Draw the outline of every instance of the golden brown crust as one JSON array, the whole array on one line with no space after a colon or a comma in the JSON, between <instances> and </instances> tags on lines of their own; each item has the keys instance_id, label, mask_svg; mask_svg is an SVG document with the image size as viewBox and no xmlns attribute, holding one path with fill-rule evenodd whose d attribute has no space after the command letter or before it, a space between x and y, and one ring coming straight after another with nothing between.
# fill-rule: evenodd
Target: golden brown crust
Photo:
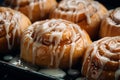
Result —
<instances>
[{"instance_id":1,"label":"golden brown crust","mask_svg":"<svg viewBox=\"0 0 120 80\"><path fill-rule=\"evenodd\" d=\"M28 0L7 0L11 2L7 4L9 4L9 5L14 7L14 9L18 10L24 14L33 22L40 20L47 19L49 14L51 10L55 8L57 4L56 0L32 0L34 1Z\"/></svg>"},{"instance_id":2,"label":"golden brown crust","mask_svg":"<svg viewBox=\"0 0 120 80\"><path fill-rule=\"evenodd\" d=\"M82 74L86 77L87 77L88 80L119 80L120 78L120 44L119 46L120 42L120 36L116 36L118 37L106 37L95 42L93 42L93 44L89 46L87 50L86 51L83 62L82 70Z\"/></svg>"},{"instance_id":3,"label":"golden brown crust","mask_svg":"<svg viewBox=\"0 0 120 80\"><path fill-rule=\"evenodd\" d=\"M6 53L10 51L12 50L10 49L16 48L14 47L18 48L20 44L19 45L20 38L22 31L28 27L31 23L29 19L24 15L23 14L13 10L9 8L1 7L0 8L0 45L3 45L1 46L0 47L0 53Z\"/></svg>"},{"instance_id":4,"label":"golden brown crust","mask_svg":"<svg viewBox=\"0 0 120 80\"><path fill-rule=\"evenodd\" d=\"M95 1L81 0L65 0L61 1L56 9L51 13L50 18L60 18L68 20L76 23L80 26L87 31L91 38L94 39L98 36L99 28L102 17L107 13L107 9L101 4Z\"/></svg>"},{"instance_id":5,"label":"golden brown crust","mask_svg":"<svg viewBox=\"0 0 120 80\"><path fill-rule=\"evenodd\" d=\"M77 25L67 21L59 19L50 19L52 20L48 20L34 23L34 24L27 29L24 33L22 37L22 40L21 45L22 43L21 50L21 58L28 62L36 64L40 66L56 68L57 67L66 68L70 67L80 61L79 60L83 55L87 45L88 45L92 42L91 41L88 35L85 31L80 29Z\"/></svg>"},{"instance_id":6,"label":"golden brown crust","mask_svg":"<svg viewBox=\"0 0 120 80\"><path fill-rule=\"evenodd\" d=\"M103 20L101 24L100 31L100 37L103 38L101 37L112 36L119 36L120 34L120 16L119 18L120 14L120 8L115 8L117 9L111 10L109 11L108 16L106 16Z\"/></svg>"}]
</instances>

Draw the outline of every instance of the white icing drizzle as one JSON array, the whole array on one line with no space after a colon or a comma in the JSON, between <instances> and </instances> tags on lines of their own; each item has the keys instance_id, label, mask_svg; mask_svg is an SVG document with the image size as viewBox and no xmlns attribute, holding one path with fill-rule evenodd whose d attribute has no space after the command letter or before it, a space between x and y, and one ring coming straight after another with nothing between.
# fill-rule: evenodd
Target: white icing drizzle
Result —
<instances>
[{"instance_id":1,"label":"white icing drizzle","mask_svg":"<svg viewBox=\"0 0 120 80\"><path fill-rule=\"evenodd\" d=\"M91 67L90 67L92 63L93 59L95 56L100 59L99 62L100 60L101 68L97 71L97 75L93 77L97 80L98 79L102 72L104 67L107 62L111 61L109 58L112 56L116 55L117 54L119 54L119 52L117 52L115 55L115 53L111 51L114 50L117 48L119 51L120 46L119 48L119 42L116 41L120 38L118 37L112 37L114 38L110 37L105 37L107 38L104 38L100 40L95 42L90 46L86 52L83 64L82 71L83 72L84 72L83 69L84 71L85 62L86 62L88 57L90 56L90 62L88 63L87 74L86 72L86 77L88 77L89 72ZM119 62L119 66L118 70L115 71L115 80L119 80L118 79L120 76L120 60L117 62ZM99 48L103 51L105 51L103 52L106 53L101 56L98 51L100 50L97 48ZM105 44L106 44L110 47L110 51L106 49ZM91 56L90 54L91 51ZM120 58L120 55L119 56Z\"/></svg>"},{"instance_id":2,"label":"white icing drizzle","mask_svg":"<svg viewBox=\"0 0 120 80\"><path fill-rule=\"evenodd\" d=\"M10 37L9 32L9 28L10 24L8 23L6 23L6 28L5 26L6 32L6 37L8 44L8 49L11 49L12 48L10 44L10 39L9 41Z\"/></svg>"},{"instance_id":3,"label":"white icing drizzle","mask_svg":"<svg viewBox=\"0 0 120 80\"><path fill-rule=\"evenodd\" d=\"M100 8L100 4L96 1L92 1L91 5L95 8L96 8L98 14L101 19L103 18L103 17L100 12L99 10Z\"/></svg>"},{"instance_id":4,"label":"white icing drizzle","mask_svg":"<svg viewBox=\"0 0 120 80\"><path fill-rule=\"evenodd\" d=\"M59 67L61 59L63 58L65 50L66 50L66 46L64 44L64 46L61 53L59 59L58 57L57 67Z\"/></svg>"},{"instance_id":5,"label":"white icing drizzle","mask_svg":"<svg viewBox=\"0 0 120 80\"><path fill-rule=\"evenodd\" d=\"M33 12L35 3L36 4L35 0L28 0L30 4L28 5L31 7L28 7L28 11L29 15L27 15L31 20L33 17ZM44 8L45 5L43 4L48 0L38 0L39 3L40 15L41 16L43 17L45 15ZM20 6L20 2L22 1L18 0L17 1L17 5L15 9L18 10L19 10ZM12 1L10 5L14 4L13 3L13 0Z\"/></svg>"},{"instance_id":6,"label":"white icing drizzle","mask_svg":"<svg viewBox=\"0 0 120 80\"><path fill-rule=\"evenodd\" d=\"M75 45L74 41L71 45L70 56L70 64L69 68L71 69L72 65L72 59L73 61L72 57L73 59L73 54L75 49Z\"/></svg>"},{"instance_id":7,"label":"white icing drizzle","mask_svg":"<svg viewBox=\"0 0 120 80\"><path fill-rule=\"evenodd\" d=\"M59 69L42 69L38 72L42 73L56 77L58 77L63 78L66 74L63 70Z\"/></svg>"},{"instance_id":8,"label":"white icing drizzle","mask_svg":"<svg viewBox=\"0 0 120 80\"><path fill-rule=\"evenodd\" d=\"M120 15L119 17L120 13L120 9L117 9L113 16L115 16L113 17L120 21Z\"/></svg>"},{"instance_id":9,"label":"white icing drizzle","mask_svg":"<svg viewBox=\"0 0 120 80\"><path fill-rule=\"evenodd\" d=\"M49 48L49 52L51 52L50 54L51 54L51 58L50 65L53 65L54 59L53 53L51 51L52 51L52 45L50 45Z\"/></svg>"},{"instance_id":10,"label":"white icing drizzle","mask_svg":"<svg viewBox=\"0 0 120 80\"><path fill-rule=\"evenodd\" d=\"M4 11L6 12L1 13L3 12L0 13L1 17L0 15L0 21L3 21L5 23L3 24L6 32L6 36L8 47L8 49L12 49L12 48L14 44L15 35L17 32L19 36L20 34L20 29L19 22L20 16L19 12L12 13L9 11ZM9 35L10 33L9 34L10 30L9 30L11 25L14 25L13 28L12 32L11 32L13 36L12 41L12 43L10 43L11 41L10 40L11 36ZM11 17L11 19L9 19L7 18ZM10 15L11 14L13 15Z\"/></svg>"},{"instance_id":11,"label":"white icing drizzle","mask_svg":"<svg viewBox=\"0 0 120 80\"><path fill-rule=\"evenodd\" d=\"M88 9L88 6L89 4L93 6L92 7L96 9L98 11L96 11L100 17L101 19L102 17L99 10L100 6L97 1L93 1L83 0L63 0L65 1L61 1L60 6L59 4L58 9L61 8L65 7L63 8L66 9L72 9L66 12L69 14L66 16L69 16L65 19L72 21L78 22L79 20L79 14L80 14L84 13L87 18L87 23L90 24L91 24L91 17L90 13ZM57 11L61 13L60 17L62 17L63 14L64 16L65 12L66 11L62 11L55 9L56 13ZM84 4L84 9L80 9L79 6L80 3Z\"/></svg>"},{"instance_id":12,"label":"white icing drizzle","mask_svg":"<svg viewBox=\"0 0 120 80\"><path fill-rule=\"evenodd\" d=\"M90 14L88 9L87 6L89 6L85 4L85 3L84 1L85 7L85 14L87 18L87 23L90 24L91 22Z\"/></svg>"},{"instance_id":13,"label":"white icing drizzle","mask_svg":"<svg viewBox=\"0 0 120 80\"><path fill-rule=\"evenodd\" d=\"M32 19L33 17L32 16L34 8L34 0L29 0L30 2L29 7L30 5L30 8L28 7L29 18Z\"/></svg>"},{"instance_id":14,"label":"white icing drizzle","mask_svg":"<svg viewBox=\"0 0 120 80\"><path fill-rule=\"evenodd\" d=\"M36 56L36 54L34 54L36 50L36 48L35 47L33 47L33 49L32 49L32 63L35 64L35 56ZM34 46L34 45L33 45Z\"/></svg>"},{"instance_id":15,"label":"white icing drizzle","mask_svg":"<svg viewBox=\"0 0 120 80\"><path fill-rule=\"evenodd\" d=\"M79 35L81 38L81 40L82 38L84 42L86 42L83 36L85 36L82 34L84 34L82 30L77 25L72 23L67 23L69 22L60 19L56 20L57 19L53 19L51 20L47 20L44 22L40 21L42 22L37 22L33 24L33 25L29 27L28 31L29 32L28 34L24 36L23 42L26 41L27 38L31 39L32 43L34 41L33 45L34 43L33 47L32 45L33 49L34 49L32 53L34 58L36 54L36 52L34 51L35 50L41 46L45 44L42 44L42 42L44 39L42 36L43 34L50 33L49 39L48 40L50 44L48 47L49 49L47 52L51 54L50 58L51 57L50 65L53 65L55 62L56 67L59 67L61 59L62 59L66 50L68 43L67 45L63 45L63 47L60 46L61 41L63 37L64 32L67 28L68 25L72 30L71 33L71 40L72 42L68 45L71 47L70 52L70 61L69 59L70 63L69 66L71 69L72 65L72 59L74 52L76 44L76 42L75 42ZM31 42L28 42L28 47L29 47ZM32 40L32 36L32 35L34 32L34 36ZM86 45L87 43L82 44L84 45L84 44ZM30 33L29 31L30 29L31 31ZM35 60L35 58L32 59Z\"/></svg>"},{"instance_id":16,"label":"white icing drizzle","mask_svg":"<svg viewBox=\"0 0 120 80\"><path fill-rule=\"evenodd\" d=\"M20 27L18 23L20 23L21 16L20 15L17 11L16 13L15 13L13 18L14 22L12 21L10 21L14 23L15 21L15 28L13 30L13 34L12 47L14 45L15 35L17 31L18 35L22 34L20 32ZM17 39L18 43L20 40L21 39ZM16 20L16 18L17 18L17 19Z\"/></svg>"},{"instance_id":17,"label":"white icing drizzle","mask_svg":"<svg viewBox=\"0 0 120 80\"><path fill-rule=\"evenodd\" d=\"M40 4L42 5L39 5L40 11L41 12L40 15L41 16L43 17L45 15L44 8L45 5L43 4L48 1L45 0L39 0L39 4Z\"/></svg>"}]
</instances>

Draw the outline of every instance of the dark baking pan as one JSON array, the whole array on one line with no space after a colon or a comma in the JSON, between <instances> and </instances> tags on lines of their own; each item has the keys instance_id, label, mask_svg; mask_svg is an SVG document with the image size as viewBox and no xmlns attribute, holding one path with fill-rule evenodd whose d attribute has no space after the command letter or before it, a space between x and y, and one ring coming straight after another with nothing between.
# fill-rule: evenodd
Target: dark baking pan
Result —
<instances>
[{"instance_id":1,"label":"dark baking pan","mask_svg":"<svg viewBox=\"0 0 120 80\"><path fill-rule=\"evenodd\" d=\"M10 60L11 61L16 58L18 58L15 60L19 60L19 56L16 56L19 54L7 55L9 54L3 55L5 54L0 54L0 80L65 80L63 79L68 80L73 80L77 78L78 77L80 77L80 74L76 71L71 75L70 76L67 72L66 74L67 75L61 78L60 77L56 77L44 74L41 73L36 71L37 70L25 69L25 68L20 66L16 66L12 64L11 64ZM104 5L109 9L112 9L120 6L120 1L118 0L96 0L102 3ZM0 4L3 4L1 3L5 0L0 0ZM7 58L6 60L6 56L8 57L9 56L8 60ZM61 0L57 0L58 2ZM34 68L37 66L33 67Z\"/></svg>"},{"instance_id":2,"label":"dark baking pan","mask_svg":"<svg viewBox=\"0 0 120 80\"><path fill-rule=\"evenodd\" d=\"M59 69L61 73L61 71L62 71L62 74L60 73L61 74L57 74L59 75L63 75L62 77L60 76L56 76L43 73L40 72L40 71L45 69L46 70L48 69L32 65L28 63L26 63L19 58L19 56L16 56L19 54L14 55L16 54L9 55L11 54L1 54L0 57L0 80L74 80L79 77L79 78L81 77L80 70L81 69L72 70L70 73L69 70L62 70Z\"/></svg>"},{"instance_id":3,"label":"dark baking pan","mask_svg":"<svg viewBox=\"0 0 120 80\"><path fill-rule=\"evenodd\" d=\"M55 77L48 75L46 75L36 71L38 68L39 67L35 66L34 69L36 68L36 70L33 70L33 66L32 65L30 70L30 68L25 68L25 64L24 67L22 63L19 65L13 65L12 62L18 62L19 59L20 61L19 56L15 56L19 54L14 55L16 54L9 55L11 54L1 54L0 57L0 80L61 80L59 79L63 80L60 78ZM21 65L23 66L20 66Z\"/></svg>"},{"instance_id":4,"label":"dark baking pan","mask_svg":"<svg viewBox=\"0 0 120 80\"><path fill-rule=\"evenodd\" d=\"M24 68L17 67L3 61L0 61L0 80L59 80L59 78L54 78L56 77L49 76L39 73L37 73L33 71L22 69Z\"/></svg>"}]
</instances>

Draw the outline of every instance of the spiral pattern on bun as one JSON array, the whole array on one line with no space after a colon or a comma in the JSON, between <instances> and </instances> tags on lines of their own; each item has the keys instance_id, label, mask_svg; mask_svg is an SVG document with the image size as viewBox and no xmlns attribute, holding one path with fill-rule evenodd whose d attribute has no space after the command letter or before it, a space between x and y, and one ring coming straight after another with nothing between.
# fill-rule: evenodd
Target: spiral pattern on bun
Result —
<instances>
[{"instance_id":1,"label":"spiral pattern on bun","mask_svg":"<svg viewBox=\"0 0 120 80\"><path fill-rule=\"evenodd\" d=\"M90 45L92 46L89 46L85 54L84 59L84 60L82 68L82 74L86 77L87 77L88 80L120 80L120 36L115 36L117 37L106 37L95 42L92 42L94 43Z\"/></svg>"},{"instance_id":2,"label":"spiral pattern on bun","mask_svg":"<svg viewBox=\"0 0 120 80\"><path fill-rule=\"evenodd\" d=\"M57 8L56 8L51 12L50 17L51 18L60 18L71 21L78 24L79 25L88 32L88 33L92 39L95 39L98 35L99 28L101 20L105 15L107 12L107 10L103 5L96 1L88 0L63 0L58 4Z\"/></svg>"},{"instance_id":3,"label":"spiral pattern on bun","mask_svg":"<svg viewBox=\"0 0 120 80\"><path fill-rule=\"evenodd\" d=\"M71 22L65 20L59 19L50 19L52 20L48 20L37 22L30 26L24 33L22 37L21 48L21 58L28 62L38 65L48 67L58 68L56 67L64 68L73 67L71 66L80 61L79 60L83 55L86 48L91 42L91 41L87 33L83 30L77 25Z\"/></svg>"},{"instance_id":4,"label":"spiral pattern on bun","mask_svg":"<svg viewBox=\"0 0 120 80\"><path fill-rule=\"evenodd\" d=\"M106 16L103 20L101 24L100 31L100 37L113 36L119 36L120 34L120 8L115 8L117 9L110 10L108 14L108 16Z\"/></svg>"}]
</instances>

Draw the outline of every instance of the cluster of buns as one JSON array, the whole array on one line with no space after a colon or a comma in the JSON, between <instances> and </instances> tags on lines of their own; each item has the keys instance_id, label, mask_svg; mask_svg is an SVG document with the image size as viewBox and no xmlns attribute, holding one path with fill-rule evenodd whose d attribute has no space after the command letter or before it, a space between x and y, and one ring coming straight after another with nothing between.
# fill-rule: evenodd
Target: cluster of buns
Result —
<instances>
[{"instance_id":1,"label":"cluster of buns","mask_svg":"<svg viewBox=\"0 0 120 80\"><path fill-rule=\"evenodd\" d=\"M91 80L120 80L120 35L119 37L120 31L120 8L118 8L108 11L105 7L105 6L98 2L93 0L63 0L58 3L56 0L5 0L4 4L7 6L12 8L12 9L5 7L0 7L0 53L6 53L12 51L12 49L15 49L20 47L20 56L23 60L32 64L41 66L45 67L58 68L67 68L71 69L74 66L79 63L81 65L82 69L81 71L82 75L86 77L86 79Z\"/></svg>"}]
</instances>

